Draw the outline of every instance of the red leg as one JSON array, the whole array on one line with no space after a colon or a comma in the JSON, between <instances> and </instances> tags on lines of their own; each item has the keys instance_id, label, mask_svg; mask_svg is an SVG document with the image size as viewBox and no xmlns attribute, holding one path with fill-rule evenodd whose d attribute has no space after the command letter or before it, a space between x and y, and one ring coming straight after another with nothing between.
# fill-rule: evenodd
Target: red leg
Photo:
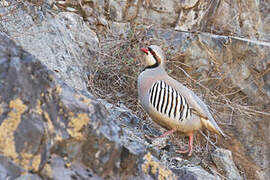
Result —
<instances>
[{"instance_id":1,"label":"red leg","mask_svg":"<svg viewBox=\"0 0 270 180\"><path fill-rule=\"evenodd\" d=\"M193 145L193 133L189 133L189 148L186 150L180 151L182 150L178 150L175 152L182 153L188 153L188 156L191 156L192 155Z\"/></svg>"}]
</instances>

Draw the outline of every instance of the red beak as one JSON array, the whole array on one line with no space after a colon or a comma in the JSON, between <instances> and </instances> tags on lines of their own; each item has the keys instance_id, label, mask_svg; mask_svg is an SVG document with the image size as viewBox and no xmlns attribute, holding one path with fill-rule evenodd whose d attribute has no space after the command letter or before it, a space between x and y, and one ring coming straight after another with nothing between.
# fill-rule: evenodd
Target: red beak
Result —
<instances>
[{"instance_id":1,"label":"red beak","mask_svg":"<svg viewBox=\"0 0 270 180\"><path fill-rule=\"evenodd\" d=\"M148 49L144 48L141 48L141 52L142 51L147 54L148 54Z\"/></svg>"}]
</instances>

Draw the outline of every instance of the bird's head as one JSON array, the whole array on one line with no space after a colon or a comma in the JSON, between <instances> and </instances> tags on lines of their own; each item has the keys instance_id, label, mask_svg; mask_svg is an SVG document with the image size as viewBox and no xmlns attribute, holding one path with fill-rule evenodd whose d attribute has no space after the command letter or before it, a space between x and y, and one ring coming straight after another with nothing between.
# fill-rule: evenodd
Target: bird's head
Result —
<instances>
[{"instance_id":1,"label":"bird's head","mask_svg":"<svg viewBox=\"0 0 270 180\"><path fill-rule=\"evenodd\" d=\"M144 53L144 58L146 66L146 68L154 68L160 66L166 67L165 66L165 58L163 50L158 46L156 45L151 45L146 48L141 48L141 52L142 50Z\"/></svg>"}]
</instances>

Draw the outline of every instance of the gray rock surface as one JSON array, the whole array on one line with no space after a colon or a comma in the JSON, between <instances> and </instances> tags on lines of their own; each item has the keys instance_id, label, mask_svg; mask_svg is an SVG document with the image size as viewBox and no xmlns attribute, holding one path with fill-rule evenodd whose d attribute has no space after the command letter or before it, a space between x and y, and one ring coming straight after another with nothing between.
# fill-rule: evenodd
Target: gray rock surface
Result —
<instances>
[{"instance_id":1,"label":"gray rock surface","mask_svg":"<svg viewBox=\"0 0 270 180\"><path fill-rule=\"evenodd\" d=\"M87 66L92 62L90 57L94 57L98 49L98 45L99 41L95 32L93 31L84 23L83 18L73 13L65 12L53 15L51 13L49 9L45 6L41 9L34 5L23 3L17 3L13 2L14 6L18 6L14 13L10 13L4 21L0 21L0 31L7 33L14 41L43 62L50 70L55 71L57 76L70 86L82 90L86 90L87 86L86 82L88 72L92 70ZM9 8L0 8L0 12L2 11L7 13Z\"/></svg>"},{"instance_id":2,"label":"gray rock surface","mask_svg":"<svg viewBox=\"0 0 270 180\"><path fill-rule=\"evenodd\" d=\"M180 169L174 170L175 173L184 180L188 180L192 179L197 180L203 180L207 179L212 180L220 180L220 178L209 173L205 170L199 166L195 166L191 167L187 166Z\"/></svg>"},{"instance_id":3,"label":"gray rock surface","mask_svg":"<svg viewBox=\"0 0 270 180\"><path fill-rule=\"evenodd\" d=\"M129 179L175 179L182 177L176 174L157 159L161 151L147 142L143 137L143 132L136 128L140 119L124 108L120 108L101 100L97 100L85 91L79 91L64 84L56 77L55 73L51 71L37 59L16 45L5 34L0 34L0 83L0 96L1 100L0 113L0 144L1 152L0 167L2 177L22 180L27 178L38 179L100 179L104 178ZM211 176L208 172L203 172L205 177ZM34 174L24 174L25 170ZM202 175L192 175L196 178Z\"/></svg>"},{"instance_id":4,"label":"gray rock surface","mask_svg":"<svg viewBox=\"0 0 270 180\"><path fill-rule=\"evenodd\" d=\"M243 179L240 175L237 168L236 167L233 161L232 154L232 152L224 149L216 149L211 155L212 158L214 162L217 166L217 167L225 172L226 176L227 179L232 180L239 180Z\"/></svg>"},{"instance_id":5,"label":"gray rock surface","mask_svg":"<svg viewBox=\"0 0 270 180\"><path fill-rule=\"evenodd\" d=\"M80 162L76 161L72 162L66 157L62 157L58 155L54 154L50 158L48 162L44 167L41 172L41 176L45 178L44 179L48 178L56 180L64 180L62 179L69 180L77 179L84 180L100 180L104 179L98 176L90 169L84 165Z\"/></svg>"},{"instance_id":6,"label":"gray rock surface","mask_svg":"<svg viewBox=\"0 0 270 180\"><path fill-rule=\"evenodd\" d=\"M117 0L112 0L108 1L94 1L95 7L94 9L99 9L98 11L112 21L121 22L130 22L138 24L153 25L156 27L169 28L174 28L181 31L198 31L226 35L231 35L248 39L263 41L270 41L270 39L268 35L270 31L269 27L270 21L269 7L269 2L252 0L247 2L245 0L230 2L219 0L216 1L200 0L154 0L137 1ZM249 10L253 8L253 12Z\"/></svg>"},{"instance_id":7,"label":"gray rock surface","mask_svg":"<svg viewBox=\"0 0 270 180\"><path fill-rule=\"evenodd\" d=\"M14 179L19 176L23 172L23 168L22 168L16 164L11 160L7 157L5 157L1 152L0 159L0 179Z\"/></svg>"},{"instance_id":8,"label":"gray rock surface","mask_svg":"<svg viewBox=\"0 0 270 180\"><path fill-rule=\"evenodd\" d=\"M42 178L37 175L31 174L27 174L29 173L22 175L15 179L16 180L42 180Z\"/></svg>"}]
</instances>

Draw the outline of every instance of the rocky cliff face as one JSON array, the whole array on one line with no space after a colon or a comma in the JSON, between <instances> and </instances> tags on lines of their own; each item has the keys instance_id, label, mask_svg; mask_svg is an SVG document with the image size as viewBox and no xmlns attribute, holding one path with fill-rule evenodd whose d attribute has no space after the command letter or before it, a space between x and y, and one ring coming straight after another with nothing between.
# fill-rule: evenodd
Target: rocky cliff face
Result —
<instances>
[{"instance_id":1,"label":"rocky cliff face","mask_svg":"<svg viewBox=\"0 0 270 180\"><path fill-rule=\"evenodd\" d=\"M270 4L265 1L241 1L237 2L217 1L150 1L119 1L115 0L93 1L11 1L5 0L0 2L0 173L0 179L178 179L265 179L269 176L270 122L270 40L268 35L270 30ZM184 140L174 137L152 142L145 138L145 134L160 134L158 130L141 111L137 104L136 89L136 76L139 72L137 62L132 60L140 57L138 47L153 43L161 45L166 51L168 58L168 68L170 75L183 82L203 98L209 105L215 117L231 139L220 139L215 143L216 138L198 135L195 141L195 154L191 159L173 152Z\"/></svg>"},{"instance_id":2,"label":"rocky cliff face","mask_svg":"<svg viewBox=\"0 0 270 180\"><path fill-rule=\"evenodd\" d=\"M112 179L177 179L177 177L183 177L199 179L215 179L215 176L199 167L180 169L179 164L170 169L163 164L157 157L166 155L159 149L154 147L143 138L143 131L135 128L141 120L125 108L118 108L113 105L101 100L97 100L85 91L76 90L64 84L56 77L55 73L51 71L37 59L16 45L6 35L0 34L1 76L1 115L0 138L1 156L0 160L1 168L0 179L101 179L105 178Z\"/></svg>"}]
</instances>

